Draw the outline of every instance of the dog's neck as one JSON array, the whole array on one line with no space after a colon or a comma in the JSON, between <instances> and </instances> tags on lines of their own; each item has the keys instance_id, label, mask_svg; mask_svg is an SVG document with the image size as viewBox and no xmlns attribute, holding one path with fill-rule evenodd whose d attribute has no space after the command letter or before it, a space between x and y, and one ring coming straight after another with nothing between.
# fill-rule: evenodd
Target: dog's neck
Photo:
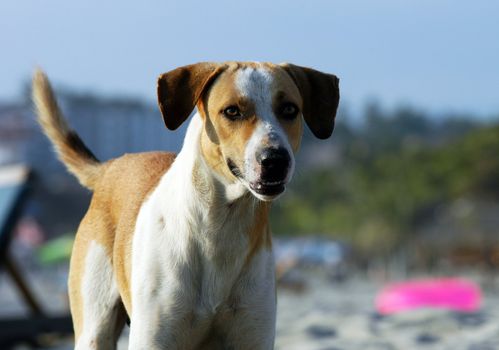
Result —
<instances>
[{"instance_id":1,"label":"dog's neck","mask_svg":"<svg viewBox=\"0 0 499 350\"><path fill-rule=\"evenodd\" d=\"M226 205L237 204L241 202L256 201L256 198L250 195L248 190L240 181L230 182L224 178L208 165L200 149L201 145L200 142L203 126L203 122L198 112L192 118L186 133L182 149L178 155L176 162L182 163L182 171L186 180L190 180L193 189L196 193L197 197L204 203L209 203L209 207L215 204ZM188 174L193 174L189 178Z\"/></svg>"},{"instance_id":2,"label":"dog's neck","mask_svg":"<svg viewBox=\"0 0 499 350\"><path fill-rule=\"evenodd\" d=\"M248 244L251 239L248 234L253 228L255 218L268 210L268 204L257 199L240 182L230 183L222 178L207 164L200 151L200 138L203 126L202 118L197 114L192 117L188 128L182 149L172 166L160 183L159 193L161 193L161 206L165 212L165 220L176 220L178 225L189 227L190 234L195 238L203 241L203 247L208 247L207 255L224 259L230 261L229 255L233 254L235 259L248 249Z\"/></svg>"}]
</instances>

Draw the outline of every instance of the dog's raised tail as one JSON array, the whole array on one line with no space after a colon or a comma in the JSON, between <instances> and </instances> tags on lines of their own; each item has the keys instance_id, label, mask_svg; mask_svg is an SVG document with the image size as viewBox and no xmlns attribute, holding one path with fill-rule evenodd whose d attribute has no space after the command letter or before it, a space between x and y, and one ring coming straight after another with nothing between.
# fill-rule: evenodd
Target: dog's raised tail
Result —
<instances>
[{"instance_id":1,"label":"dog's raised tail","mask_svg":"<svg viewBox=\"0 0 499 350\"><path fill-rule=\"evenodd\" d=\"M37 111L38 121L44 132L51 141L59 158L65 165L70 172L75 175L81 184L90 189L94 189L101 172L102 165L80 138L69 126L58 106L55 96L47 77L44 72L38 69L34 72L32 88L32 97Z\"/></svg>"}]
</instances>

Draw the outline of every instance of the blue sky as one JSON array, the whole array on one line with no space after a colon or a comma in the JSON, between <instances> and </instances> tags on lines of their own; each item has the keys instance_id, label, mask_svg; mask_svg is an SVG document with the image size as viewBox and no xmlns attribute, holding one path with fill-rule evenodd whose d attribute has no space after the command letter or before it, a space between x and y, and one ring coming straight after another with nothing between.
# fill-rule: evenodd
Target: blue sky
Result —
<instances>
[{"instance_id":1,"label":"blue sky","mask_svg":"<svg viewBox=\"0 0 499 350\"><path fill-rule=\"evenodd\" d=\"M55 83L84 91L92 90L104 95L127 94L155 102L155 80L158 74L184 64L208 60L260 60L278 62L288 61L337 74L341 78L342 102L351 109L361 108L367 99L378 98L386 107L408 104L433 112L455 111L475 113L484 118L499 114L499 1L403 0L317 0L299 1L285 0L225 1L173 1L169 0L119 1L16 0L0 2L0 100L15 98L21 94L22 85L37 64L45 69Z\"/></svg>"}]
</instances>

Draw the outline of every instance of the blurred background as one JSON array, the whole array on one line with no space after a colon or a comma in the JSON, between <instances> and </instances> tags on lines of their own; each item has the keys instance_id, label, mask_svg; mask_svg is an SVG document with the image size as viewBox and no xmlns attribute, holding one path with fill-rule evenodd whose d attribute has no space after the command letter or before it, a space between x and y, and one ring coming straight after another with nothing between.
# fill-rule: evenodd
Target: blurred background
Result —
<instances>
[{"instance_id":1,"label":"blurred background","mask_svg":"<svg viewBox=\"0 0 499 350\"><path fill-rule=\"evenodd\" d=\"M71 241L92 196L55 160L51 147L35 123L30 96L30 77L35 67L42 67L51 78L66 116L91 150L103 161L130 151L180 150L186 126L175 132L166 131L155 102L156 76L182 65L203 61L248 60L296 63L340 76L341 98L335 131L331 140L318 141L306 129L293 182L286 194L274 205L272 217L280 289L276 349L461 349L478 350L499 349L499 146L499 3L492 0L478 0L473 2L369 0L262 1L191 1L105 2L90 0L83 2L18 0L0 2L0 170L21 164L32 170L28 194L5 235L13 237L0 253L9 254L46 315L67 315L66 278ZM383 316L374 299L392 281L451 278L463 278L480 290L479 303L471 312L427 307ZM15 329L32 316L9 273L0 273L0 315ZM13 339L0 332L0 348L25 348L70 349L72 337L53 331ZM2 206L6 218L14 204ZM126 334L119 345L126 346Z\"/></svg>"}]
</instances>

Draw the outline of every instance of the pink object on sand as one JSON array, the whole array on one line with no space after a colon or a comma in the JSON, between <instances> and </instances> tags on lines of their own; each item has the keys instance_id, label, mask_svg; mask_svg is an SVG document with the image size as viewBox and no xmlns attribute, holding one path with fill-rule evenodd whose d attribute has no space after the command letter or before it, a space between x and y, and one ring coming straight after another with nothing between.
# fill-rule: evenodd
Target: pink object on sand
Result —
<instances>
[{"instance_id":1,"label":"pink object on sand","mask_svg":"<svg viewBox=\"0 0 499 350\"><path fill-rule=\"evenodd\" d=\"M408 310L412 310L420 308L432 308L447 309L465 312L473 312L478 310L481 304L482 297L480 287L472 281L462 278L439 278L431 279L415 280L391 284L387 286L377 295L375 303L377 311L381 314L386 315Z\"/></svg>"}]
</instances>

